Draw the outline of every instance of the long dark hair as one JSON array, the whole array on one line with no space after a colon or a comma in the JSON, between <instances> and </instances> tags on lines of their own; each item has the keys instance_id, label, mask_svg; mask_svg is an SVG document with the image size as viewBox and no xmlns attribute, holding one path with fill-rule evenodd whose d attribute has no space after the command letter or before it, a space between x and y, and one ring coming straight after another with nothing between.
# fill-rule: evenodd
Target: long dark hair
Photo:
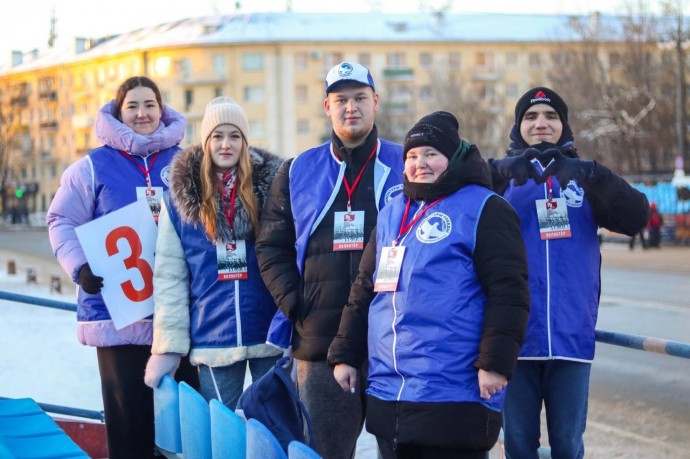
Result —
<instances>
[{"instance_id":1,"label":"long dark hair","mask_svg":"<svg viewBox=\"0 0 690 459\"><path fill-rule=\"evenodd\" d=\"M137 87L145 87L149 88L153 91L162 114L163 108L161 92L155 82L146 76L135 76L127 79L118 88L115 99L115 115L118 120L122 122L121 109L128 91Z\"/></svg>"}]
</instances>

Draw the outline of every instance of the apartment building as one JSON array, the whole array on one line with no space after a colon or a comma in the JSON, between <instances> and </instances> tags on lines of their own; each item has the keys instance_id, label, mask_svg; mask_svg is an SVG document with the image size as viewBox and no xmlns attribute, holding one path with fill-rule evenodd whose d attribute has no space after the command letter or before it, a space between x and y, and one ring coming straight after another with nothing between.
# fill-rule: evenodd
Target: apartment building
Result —
<instances>
[{"instance_id":1,"label":"apartment building","mask_svg":"<svg viewBox=\"0 0 690 459\"><path fill-rule=\"evenodd\" d=\"M566 49L583 45L568 29L568 16L527 16L492 14L347 14L265 13L183 19L112 37L77 39L68 47L13 53L12 64L0 69L0 124L8 150L8 187L22 186L29 211L45 211L56 191L62 170L100 144L93 129L96 113L103 104L112 99L119 84L128 76L146 74L159 84L165 103L184 114L188 122L184 145L196 142L206 102L219 95L234 97L245 109L250 123L251 142L288 158L329 138L331 127L323 111L324 79L327 69L344 60L354 60L370 67L382 102L377 124L386 138L399 142L416 119L432 110L445 109L455 112L461 121L461 135L476 124L483 134L478 144L487 157L499 154L505 147L517 98L532 85L547 84L548 69L562 58ZM484 116L476 116L480 106Z\"/></svg>"}]
</instances>

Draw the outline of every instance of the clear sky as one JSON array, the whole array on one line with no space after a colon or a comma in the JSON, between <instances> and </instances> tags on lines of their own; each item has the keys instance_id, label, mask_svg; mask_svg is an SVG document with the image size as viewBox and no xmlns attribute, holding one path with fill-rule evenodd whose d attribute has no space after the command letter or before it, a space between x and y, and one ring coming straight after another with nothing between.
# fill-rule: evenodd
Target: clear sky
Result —
<instances>
[{"instance_id":1,"label":"clear sky","mask_svg":"<svg viewBox=\"0 0 690 459\"><path fill-rule=\"evenodd\" d=\"M236 3L240 4L239 12L274 11L285 11L289 3L293 11L308 12L327 11L332 12L343 11L343 1L327 0L93 0L5 0L0 8L0 64L9 62L12 49L27 52L35 48L46 49L49 36L51 15L53 8L57 19L56 28L58 43L71 41L76 36L94 38L111 34L115 34L189 17L217 14L229 14L236 11ZM436 8L449 3L453 12L493 12L539 14L561 13L566 14L583 14L593 11L608 13L621 12L626 0L487 0L483 1L465 0L347 0L351 11L368 12L374 10L386 12L415 12L423 8ZM659 0L648 0L655 5Z\"/></svg>"}]
</instances>

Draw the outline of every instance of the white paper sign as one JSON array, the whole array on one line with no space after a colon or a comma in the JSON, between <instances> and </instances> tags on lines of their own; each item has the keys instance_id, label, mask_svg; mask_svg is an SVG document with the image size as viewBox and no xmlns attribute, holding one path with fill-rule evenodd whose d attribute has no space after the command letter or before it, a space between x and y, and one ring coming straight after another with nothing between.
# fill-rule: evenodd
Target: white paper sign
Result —
<instances>
[{"instance_id":1,"label":"white paper sign","mask_svg":"<svg viewBox=\"0 0 690 459\"><path fill-rule=\"evenodd\" d=\"M153 271L157 229L146 199L141 199L120 209L76 228L76 234L93 273L104 278L101 292L116 329L120 329L152 314L153 310Z\"/></svg>"}]
</instances>

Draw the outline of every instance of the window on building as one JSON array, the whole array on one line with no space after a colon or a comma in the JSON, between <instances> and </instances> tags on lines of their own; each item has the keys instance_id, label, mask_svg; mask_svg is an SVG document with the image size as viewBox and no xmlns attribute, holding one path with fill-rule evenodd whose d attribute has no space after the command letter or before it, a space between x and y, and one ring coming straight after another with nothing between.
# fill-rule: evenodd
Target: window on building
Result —
<instances>
[{"instance_id":1,"label":"window on building","mask_svg":"<svg viewBox=\"0 0 690 459\"><path fill-rule=\"evenodd\" d=\"M297 135L300 136L306 136L310 134L310 126L309 119L301 119L297 120Z\"/></svg>"},{"instance_id":2,"label":"window on building","mask_svg":"<svg viewBox=\"0 0 690 459\"><path fill-rule=\"evenodd\" d=\"M598 64L599 64L597 55L594 53L584 53L584 58L586 69L591 70L598 68Z\"/></svg>"},{"instance_id":3,"label":"window on building","mask_svg":"<svg viewBox=\"0 0 690 459\"><path fill-rule=\"evenodd\" d=\"M215 87L214 90L214 97L220 97L224 95L224 91L222 87Z\"/></svg>"},{"instance_id":4,"label":"window on building","mask_svg":"<svg viewBox=\"0 0 690 459\"><path fill-rule=\"evenodd\" d=\"M359 53L358 58L358 62L363 65L369 67L370 67L371 63L371 57L370 53Z\"/></svg>"},{"instance_id":5,"label":"window on building","mask_svg":"<svg viewBox=\"0 0 690 459\"><path fill-rule=\"evenodd\" d=\"M249 103L263 103L265 99L265 92L263 86L245 86L243 93L244 97L243 98L244 102Z\"/></svg>"},{"instance_id":6,"label":"window on building","mask_svg":"<svg viewBox=\"0 0 690 459\"><path fill-rule=\"evenodd\" d=\"M171 60L169 56L162 56L157 58L154 62L154 70L156 76L166 76L170 74L171 68Z\"/></svg>"},{"instance_id":7,"label":"window on building","mask_svg":"<svg viewBox=\"0 0 690 459\"><path fill-rule=\"evenodd\" d=\"M183 79L186 79L190 77L192 73L192 63L190 58L184 58L177 62L179 69L178 71L181 75Z\"/></svg>"},{"instance_id":8,"label":"window on building","mask_svg":"<svg viewBox=\"0 0 690 459\"><path fill-rule=\"evenodd\" d=\"M475 66L486 69L493 69L494 65L494 57L492 52L476 52L475 55Z\"/></svg>"},{"instance_id":9,"label":"window on building","mask_svg":"<svg viewBox=\"0 0 690 459\"><path fill-rule=\"evenodd\" d=\"M560 67L564 67L568 65L570 60L568 54L564 52L557 52L552 54L552 62L555 66Z\"/></svg>"},{"instance_id":10,"label":"window on building","mask_svg":"<svg viewBox=\"0 0 690 459\"><path fill-rule=\"evenodd\" d=\"M518 96L518 89L517 84L507 84L506 89L506 93L507 97L512 98L517 98Z\"/></svg>"},{"instance_id":11,"label":"window on building","mask_svg":"<svg viewBox=\"0 0 690 459\"><path fill-rule=\"evenodd\" d=\"M186 126L185 131L185 135L184 139L185 139L187 143L192 143L192 139L194 139L196 134L195 133L194 124L192 123L187 123ZM198 140L201 141L201 139Z\"/></svg>"},{"instance_id":12,"label":"window on building","mask_svg":"<svg viewBox=\"0 0 690 459\"><path fill-rule=\"evenodd\" d=\"M185 110L186 112L190 111L190 109L193 103L193 90L191 89L186 89L184 93L185 105Z\"/></svg>"},{"instance_id":13,"label":"window on building","mask_svg":"<svg viewBox=\"0 0 690 459\"><path fill-rule=\"evenodd\" d=\"M510 68L514 68L517 67L517 54L513 52L510 52L506 54L506 67Z\"/></svg>"},{"instance_id":14,"label":"window on building","mask_svg":"<svg viewBox=\"0 0 690 459\"><path fill-rule=\"evenodd\" d=\"M537 53L530 53L528 59L530 68L540 68L541 66L541 58L539 54Z\"/></svg>"},{"instance_id":15,"label":"window on building","mask_svg":"<svg viewBox=\"0 0 690 459\"><path fill-rule=\"evenodd\" d=\"M261 120L249 120L249 126L250 136L253 138L264 138L266 135L265 121Z\"/></svg>"},{"instance_id":16,"label":"window on building","mask_svg":"<svg viewBox=\"0 0 690 459\"><path fill-rule=\"evenodd\" d=\"M420 54L420 66L425 69L428 69L432 67L433 63L432 54L428 52L424 52Z\"/></svg>"},{"instance_id":17,"label":"window on building","mask_svg":"<svg viewBox=\"0 0 690 459\"><path fill-rule=\"evenodd\" d=\"M295 98L297 103L307 103L308 101L308 90L307 85L297 85L295 89Z\"/></svg>"},{"instance_id":18,"label":"window on building","mask_svg":"<svg viewBox=\"0 0 690 459\"><path fill-rule=\"evenodd\" d=\"M242 65L244 71L259 71L263 69L264 63L263 54L259 53L244 53L242 57Z\"/></svg>"},{"instance_id":19,"label":"window on building","mask_svg":"<svg viewBox=\"0 0 690 459\"><path fill-rule=\"evenodd\" d=\"M307 70L309 58L308 53L304 52L297 52L299 53L295 53L295 70L298 71L303 71Z\"/></svg>"},{"instance_id":20,"label":"window on building","mask_svg":"<svg viewBox=\"0 0 690 459\"><path fill-rule=\"evenodd\" d=\"M336 65L344 61L343 54L339 52L330 52L324 54L324 67L329 70Z\"/></svg>"},{"instance_id":21,"label":"window on building","mask_svg":"<svg viewBox=\"0 0 690 459\"><path fill-rule=\"evenodd\" d=\"M419 90L419 96L420 100L425 101L431 101L432 99L432 87L429 85L424 85L426 86L421 86Z\"/></svg>"},{"instance_id":22,"label":"window on building","mask_svg":"<svg viewBox=\"0 0 690 459\"><path fill-rule=\"evenodd\" d=\"M215 54L213 57L213 68L216 75L221 77L225 77L227 73L226 66L226 60L225 55L221 54Z\"/></svg>"},{"instance_id":23,"label":"window on building","mask_svg":"<svg viewBox=\"0 0 690 459\"><path fill-rule=\"evenodd\" d=\"M403 67L406 65L406 61L405 54L401 52L392 52L387 54L387 67Z\"/></svg>"},{"instance_id":24,"label":"window on building","mask_svg":"<svg viewBox=\"0 0 690 459\"><path fill-rule=\"evenodd\" d=\"M450 52L448 56L448 61L450 70L451 69L459 69L461 66L461 56L459 52Z\"/></svg>"},{"instance_id":25,"label":"window on building","mask_svg":"<svg viewBox=\"0 0 690 459\"><path fill-rule=\"evenodd\" d=\"M163 103L167 105L168 104L170 103L170 92L167 90L162 90L161 93L161 98Z\"/></svg>"},{"instance_id":26,"label":"window on building","mask_svg":"<svg viewBox=\"0 0 690 459\"><path fill-rule=\"evenodd\" d=\"M50 177L52 178L56 178L57 176L57 169L56 165L51 165L50 170Z\"/></svg>"}]
</instances>

